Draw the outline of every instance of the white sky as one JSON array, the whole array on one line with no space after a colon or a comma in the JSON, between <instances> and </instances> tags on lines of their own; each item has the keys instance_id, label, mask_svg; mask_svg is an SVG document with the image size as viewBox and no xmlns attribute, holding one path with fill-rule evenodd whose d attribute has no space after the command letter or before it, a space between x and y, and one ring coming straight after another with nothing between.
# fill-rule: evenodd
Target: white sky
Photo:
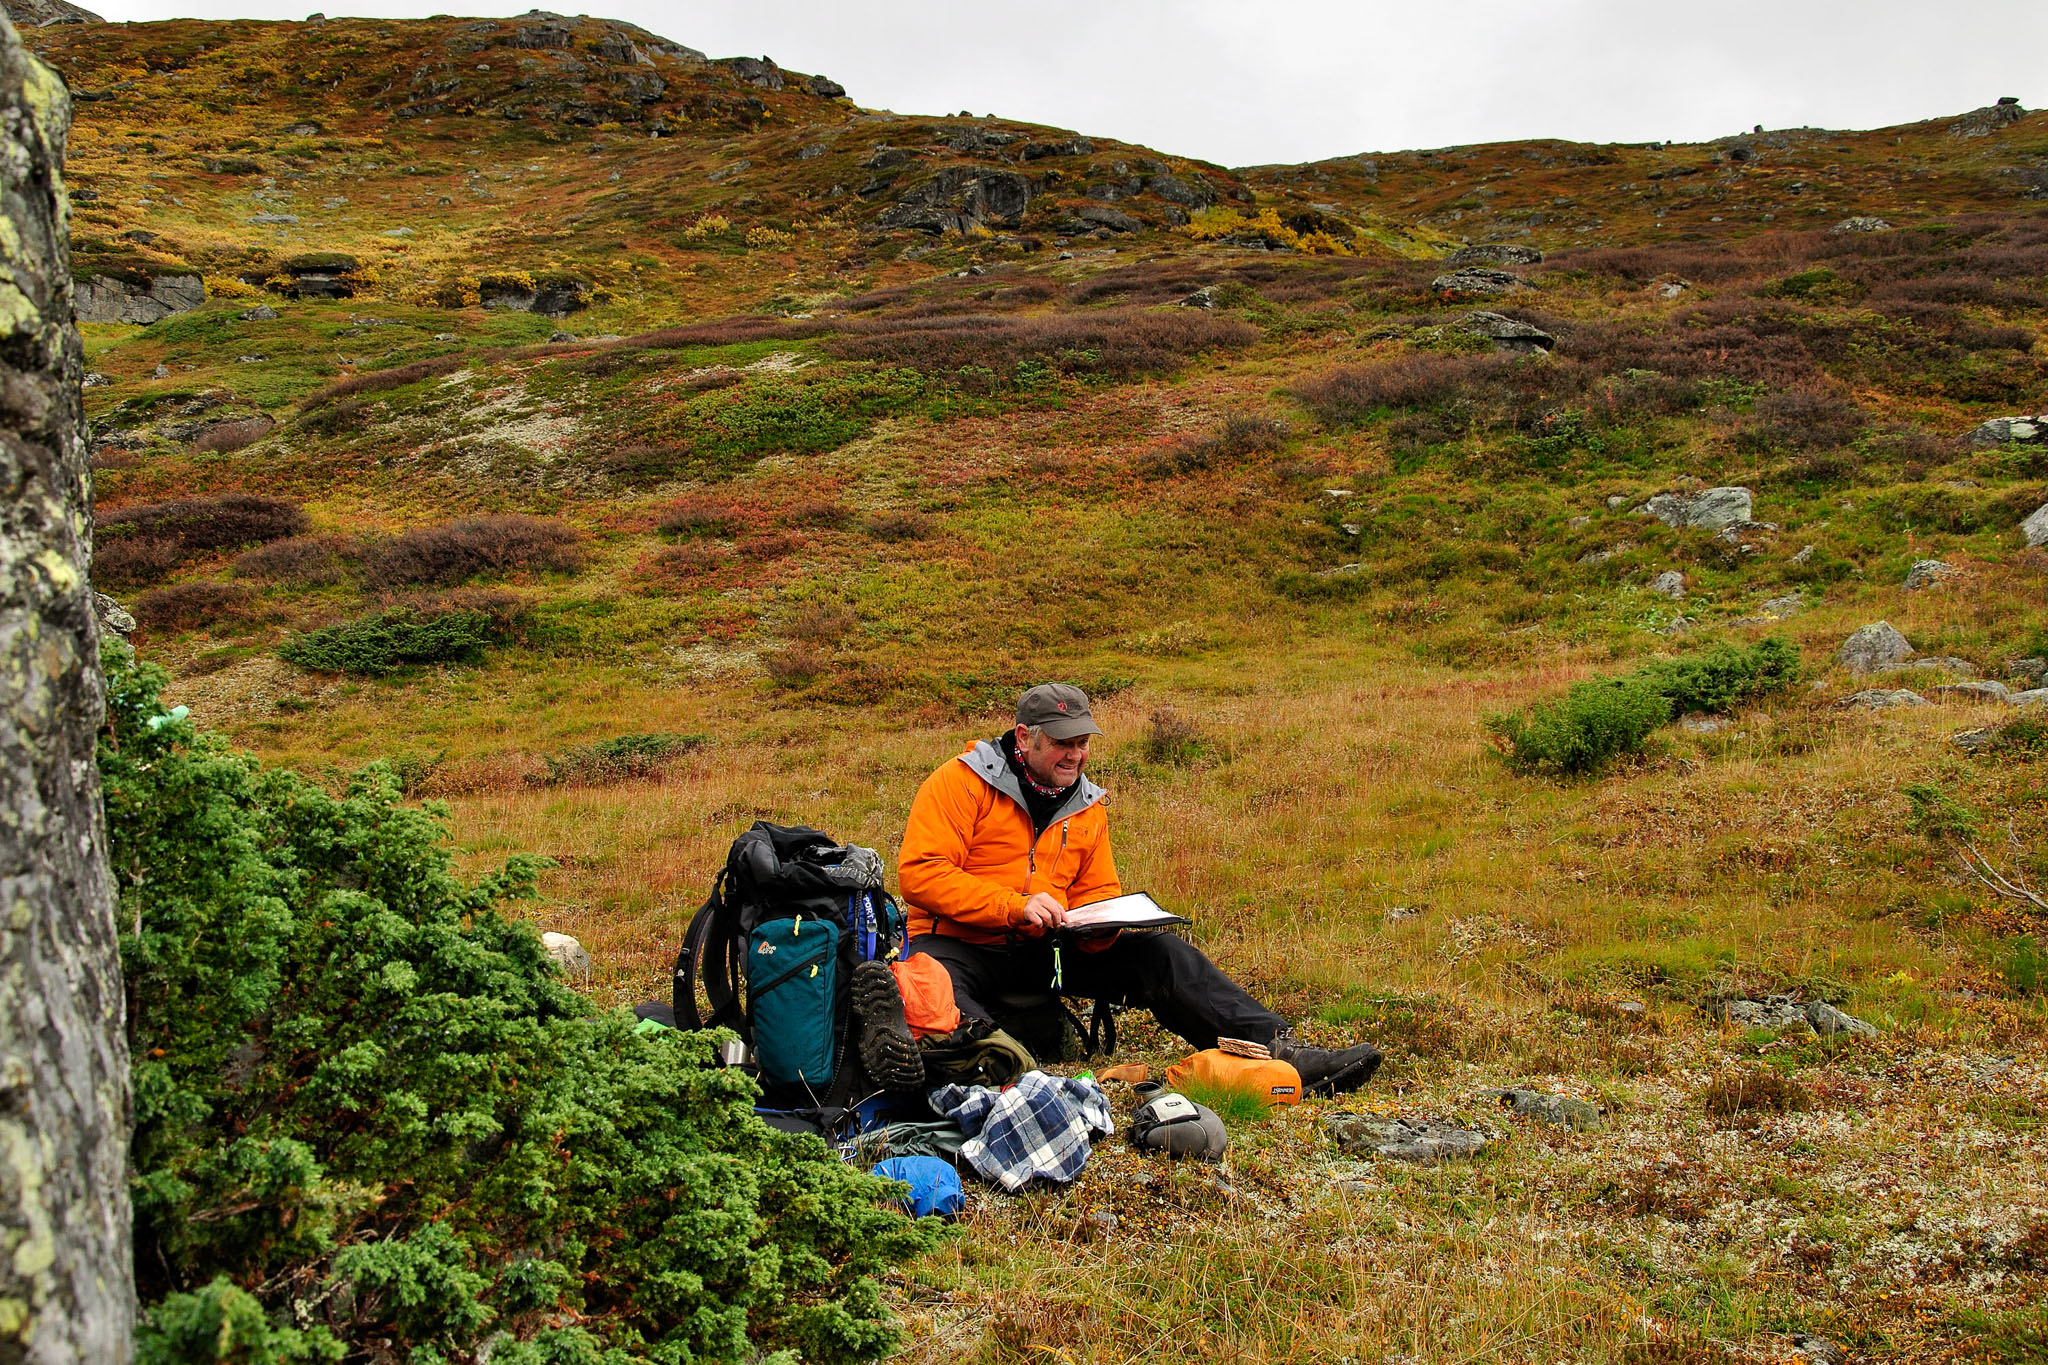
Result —
<instances>
[{"instance_id":1,"label":"white sky","mask_svg":"<svg viewBox=\"0 0 2048 1365\"><path fill-rule=\"evenodd\" d=\"M714 56L767 55L789 69L833 76L860 105L912 114L991 113L1107 136L1228 165L1295 162L1355 153L1541 137L1595 141L1704 140L1761 125L1869 128L1957 113L2012 94L2030 108L2048 102L2048 4L2041 0L1693 0L1474 0L1429 6L1406 0L1070 0L954 6L929 0L608 0L599 17L618 18ZM110 21L202 17L303 18L318 0L83 0ZM331 0L330 16L507 15L507 7L463 0Z\"/></svg>"}]
</instances>

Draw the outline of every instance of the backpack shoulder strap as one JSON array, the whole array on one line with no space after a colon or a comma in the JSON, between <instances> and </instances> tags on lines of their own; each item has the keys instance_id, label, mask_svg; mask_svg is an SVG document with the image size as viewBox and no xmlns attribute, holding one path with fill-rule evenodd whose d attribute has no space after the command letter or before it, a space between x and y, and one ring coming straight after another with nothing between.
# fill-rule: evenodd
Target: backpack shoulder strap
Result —
<instances>
[{"instance_id":1,"label":"backpack shoulder strap","mask_svg":"<svg viewBox=\"0 0 2048 1365\"><path fill-rule=\"evenodd\" d=\"M746 1033L739 995L739 975L745 951L739 940L739 915L727 894L729 873L721 870L710 896L690 922L673 969L673 1002L678 1028L688 1030L727 1027ZM699 1009L698 994L700 986L709 1005L708 1013Z\"/></svg>"}]
</instances>

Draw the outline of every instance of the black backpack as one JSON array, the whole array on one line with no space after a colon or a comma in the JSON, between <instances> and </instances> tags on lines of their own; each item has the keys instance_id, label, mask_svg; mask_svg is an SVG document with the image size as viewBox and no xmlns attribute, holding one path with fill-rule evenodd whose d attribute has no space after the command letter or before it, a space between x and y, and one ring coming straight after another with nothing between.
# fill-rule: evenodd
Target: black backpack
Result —
<instances>
[{"instance_id":1,"label":"black backpack","mask_svg":"<svg viewBox=\"0 0 2048 1365\"><path fill-rule=\"evenodd\" d=\"M857 1059L847 1045L850 1029L849 985L852 968L861 961L891 957L900 945L903 916L883 887L883 862L872 850L837 843L820 830L757 822L734 842L709 897L690 922L674 967L673 1002L677 1028L732 1028L748 1046L767 1096L843 1105L859 1083Z\"/></svg>"}]
</instances>

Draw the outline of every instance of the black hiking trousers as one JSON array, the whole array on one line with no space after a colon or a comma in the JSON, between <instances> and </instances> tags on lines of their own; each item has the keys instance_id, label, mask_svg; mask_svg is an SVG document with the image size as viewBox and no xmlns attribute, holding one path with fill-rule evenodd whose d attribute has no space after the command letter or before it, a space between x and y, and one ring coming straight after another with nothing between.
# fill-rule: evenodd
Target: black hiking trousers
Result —
<instances>
[{"instance_id":1,"label":"black hiking trousers","mask_svg":"<svg viewBox=\"0 0 2048 1365\"><path fill-rule=\"evenodd\" d=\"M1090 953L1068 940L1059 953L1060 985L1054 992L1054 947L1050 938L1022 939L1007 945L982 945L939 934L925 934L909 942L908 953L927 953L942 962L952 980L956 1004L964 1016L995 1023L995 1013L1010 1013L1026 997L1056 994L1148 1009L1161 1025L1198 1049L1213 1048L1220 1036L1268 1044L1286 1027L1284 1021L1249 995L1190 942L1170 932L1125 932L1107 947Z\"/></svg>"}]
</instances>

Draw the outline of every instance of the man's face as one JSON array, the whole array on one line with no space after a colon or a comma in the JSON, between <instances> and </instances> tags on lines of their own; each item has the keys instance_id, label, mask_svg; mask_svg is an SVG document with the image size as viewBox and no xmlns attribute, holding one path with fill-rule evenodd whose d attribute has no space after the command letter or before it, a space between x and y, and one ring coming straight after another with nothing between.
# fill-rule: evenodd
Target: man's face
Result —
<instances>
[{"instance_id":1,"label":"man's face","mask_svg":"<svg viewBox=\"0 0 2048 1365\"><path fill-rule=\"evenodd\" d=\"M1085 735L1069 740L1055 740L1042 733L1034 736L1021 724L1016 731L1016 742L1020 758L1029 772L1043 785L1064 788L1077 781L1089 757L1091 736Z\"/></svg>"}]
</instances>

